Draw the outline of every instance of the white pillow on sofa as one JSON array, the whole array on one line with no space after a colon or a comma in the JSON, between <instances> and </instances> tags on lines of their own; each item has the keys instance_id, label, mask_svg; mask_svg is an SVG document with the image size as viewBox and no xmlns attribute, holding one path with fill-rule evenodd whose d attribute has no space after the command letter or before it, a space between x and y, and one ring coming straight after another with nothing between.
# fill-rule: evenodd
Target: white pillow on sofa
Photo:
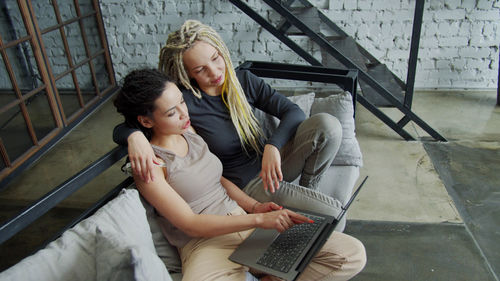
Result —
<instances>
[{"instance_id":1,"label":"white pillow on sofa","mask_svg":"<svg viewBox=\"0 0 500 281\"><path fill-rule=\"evenodd\" d=\"M311 111L311 107L314 101L315 96L315 92L310 92L310 93L302 95L290 96L286 97L294 103L298 105L304 112L306 116L306 118L310 115ZM277 119L276 117L276 121L280 121Z\"/></svg>"},{"instance_id":2,"label":"white pillow on sofa","mask_svg":"<svg viewBox=\"0 0 500 281\"><path fill-rule=\"evenodd\" d=\"M140 246L155 254L155 250L146 217L145 210L141 203L137 190L131 189L123 189L119 195L98 210L95 214L79 223L74 227L64 232L61 237L50 243L47 247L24 259L10 268L0 273L0 280L34 280L56 280L81 281L95 280L96 276L95 249L97 225L102 231L115 233L120 237Z\"/></svg>"},{"instance_id":3,"label":"white pillow on sofa","mask_svg":"<svg viewBox=\"0 0 500 281\"><path fill-rule=\"evenodd\" d=\"M64 232L62 236L49 244L45 248L38 251L34 254L25 258L13 266L0 273L0 280L5 281L16 281L20 280L27 281L52 280L80 280L82 281L95 279L95 264L94 260L95 240L93 232L95 232L95 225L90 223L83 222Z\"/></svg>"},{"instance_id":4,"label":"white pillow on sofa","mask_svg":"<svg viewBox=\"0 0 500 281\"><path fill-rule=\"evenodd\" d=\"M278 127L280 121L278 118L264 112L259 109L255 108L254 114L258 121L259 120L260 124L265 136L269 138L274 130ZM294 96L288 96L287 98L299 106L306 116L306 118L310 116L311 108L314 101L315 94L316 93L312 92L307 94Z\"/></svg>"},{"instance_id":5,"label":"white pillow on sofa","mask_svg":"<svg viewBox=\"0 0 500 281\"><path fill-rule=\"evenodd\" d=\"M96 266L96 281L114 281L135 280L140 281L159 280L172 281L172 280L164 264L156 254L142 245L135 244L129 241L116 232L102 232L97 226L96 233L96 252L95 256Z\"/></svg>"},{"instance_id":6,"label":"white pillow on sofa","mask_svg":"<svg viewBox=\"0 0 500 281\"><path fill-rule=\"evenodd\" d=\"M156 253L146 215L146 211L142 205L139 193L136 189L123 189L118 196L99 209L95 214L87 219L88 220L98 226L101 231L117 233L125 239L134 243L145 247L149 250Z\"/></svg>"},{"instance_id":7,"label":"white pillow on sofa","mask_svg":"<svg viewBox=\"0 0 500 281\"><path fill-rule=\"evenodd\" d=\"M340 122L342 126L342 133L343 131L342 141L338 152L331 165L344 165L363 166L362 156L358 141L355 137L355 125L353 103L351 93L344 91L338 94L333 94L325 98L315 98L311 108L311 115L322 112L328 113L336 117Z\"/></svg>"}]
</instances>

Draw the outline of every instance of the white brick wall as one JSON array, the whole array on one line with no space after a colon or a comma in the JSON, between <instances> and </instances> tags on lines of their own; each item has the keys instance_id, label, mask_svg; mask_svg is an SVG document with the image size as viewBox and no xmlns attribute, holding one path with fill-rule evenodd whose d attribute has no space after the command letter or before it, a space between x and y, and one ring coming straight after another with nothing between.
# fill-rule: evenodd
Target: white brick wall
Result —
<instances>
[{"instance_id":1,"label":"white brick wall","mask_svg":"<svg viewBox=\"0 0 500 281\"><path fill-rule=\"evenodd\" d=\"M230 49L235 66L246 60L261 60L292 63L306 63L227 0L210 1L186 0L143 1L137 0L102 0L100 1L115 70L118 80L132 68L157 65L158 53L169 32L176 29L188 18L197 19L210 25L220 33ZM415 87L420 88L455 88L459 89L472 88L495 89L497 85L500 33L500 0L427 0L425 6ZM406 77L415 0L313 0L312 2L326 14L347 33L379 60L385 64L404 81ZM247 4L257 9L261 15L277 21L278 17L267 5L258 0L248 0ZM300 38L297 43L319 59L320 53L315 44Z\"/></svg>"}]
</instances>

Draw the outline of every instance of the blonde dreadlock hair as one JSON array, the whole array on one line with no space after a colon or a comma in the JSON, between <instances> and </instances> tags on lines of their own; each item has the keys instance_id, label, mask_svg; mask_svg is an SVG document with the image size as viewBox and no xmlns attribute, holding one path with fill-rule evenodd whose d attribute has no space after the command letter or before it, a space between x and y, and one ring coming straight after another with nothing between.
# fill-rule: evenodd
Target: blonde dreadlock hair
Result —
<instances>
[{"instance_id":1,"label":"blonde dreadlock hair","mask_svg":"<svg viewBox=\"0 0 500 281\"><path fill-rule=\"evenodd\" d=\"M234 124L244 151L249 144L258 154L262 154L262 139L264 135L258 123L246 98L243 90L236 76L227 47L217 32L210 27L196 20L187 20L180 29L170 34L169 35L165 45L160 51L159 62L159 70L167 74L175 81L191 91L196 97L201 98L201 93L199 88L193 86L183 63L183 53L190 48L198 41L203 41L214 47L224 59L226 67L226 73L221 95L224 102L229 111L232 122Z\"/></svg>"}]
</instances>

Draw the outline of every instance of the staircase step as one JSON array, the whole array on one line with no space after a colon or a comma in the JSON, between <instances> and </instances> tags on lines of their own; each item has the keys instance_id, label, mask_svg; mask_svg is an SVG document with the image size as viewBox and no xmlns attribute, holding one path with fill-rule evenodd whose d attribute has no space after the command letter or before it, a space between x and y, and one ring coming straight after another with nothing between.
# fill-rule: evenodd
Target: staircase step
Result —
<instances>
[{"instance_id":1,"label":"staircase step","mask_svg":"<svg viewBox=\"0 0 500 281\"><path fill-rule=\"evenodd\" d=\"M323 24L319 17L317 7L295 7L288 10L299 19L313 31L316 33L321 33L321 28ZM292 25L286 31L286 35L305 35L302 31ZM282 26L288 23L283 23L283 24L279 26ZM282 28L277 28L280 29Z\"/></svg>"},{"instance_id":2,"label":"staircase step","mask_svg":"<svg viewBox=\"0 0 500 281\"><path fill-rule=\"evenodd\" d=\"M329 43L334 47L341 53L348 58L359 67L362 71L367 71L367 66L365 66L371 62L366 58L363 55L358 49L357 45L355 41L352 37L337 37L331 36L327 38ZM339 68L348 68L331 55L324 49L321 49L322 59L322 64L328 67Z\"/></svg>"},{"instance_id":3,"label":"staircase step","mask_svg":"<svg viewBox=\"0 0 500 281\"><path fill-rule=\"evenodd\" d=\"M389 70L385 64L378 64L376 65L372 65L368 67L367 74L369 75L386 89L397 99L403 104L405 94L404 87L397 81L397 77ZM359 82L361 89L362 95L369 101L376 106L381 107L394 107L394 105L392 104L383 97L368 84L360 78Z\"/></svg>"},{"instance_id":4,"label":"staircase step","mask_svg":"<svg viewBox=\"0 0 500 281\"><path fill-rule=\"evenodd\" d=\"M313 7L292 7L288 9L292 14L300 20L312 30L316 33L325 37L328 36L344 36L344 34L340 34L330 27L328 25L322 18L320 12L316 7L312 6ZM296 27L290 24L284 19L284 22L277 27L288 36L301 35L305 35L303 31L300 30Z\"/></svg>"},{"instance_id":5,"label":"staircase step","mask_svg":"<svg viewBox=\"0 0 500 281\"><path fill-rule=\"evenodd\" d=\"M342 36L337 34L322 21L319 15L319 10L315 7L294 7L289 9L292 13L313 31L325 37L331 45L337 49L342 55L350 59L360 70L365 72L385 88L400 101L404 102L404 90L405 86L403 82L388 69L386 65L382 64L375 58L365 50L359 48L355 40L350 36ZM364 97L373 104L380 107L395 107L383 97L380 94L364 81L358 80ZM322 58L322 64L327 67L347 69L347 67L322 48L321 50ZM279 28L289 36L298 35L306 35L288 22L284 22Z\"/></svg>"}]
</instances>

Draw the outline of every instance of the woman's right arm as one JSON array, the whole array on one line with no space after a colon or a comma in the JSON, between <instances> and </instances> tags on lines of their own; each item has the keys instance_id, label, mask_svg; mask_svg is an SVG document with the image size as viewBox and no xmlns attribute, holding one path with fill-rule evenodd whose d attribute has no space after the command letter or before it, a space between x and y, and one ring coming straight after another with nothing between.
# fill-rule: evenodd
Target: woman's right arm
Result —
<instances>
[{"instance_id":1,"label":"woman's right arm","mask_svg":"<svg viewBox=\"0 0 500 281\"><path fill-rule=\"evenodd\" d=\"M152 173L156 180L152 182L146 182L137 176L133 177L141 194L149 203L155 207L157 211L174 225L192 237L211 237L229 233L251 229L256 227L270 229L275 229L281 232L291 227L296 223L308 222L308 218L295 213L289 210L281 210L272 212L234 216L226 216L199 214L193 213L190 207L183 199L166 181L162 169L158 166L154 166Z\"/></svg>"}]
</instances>

